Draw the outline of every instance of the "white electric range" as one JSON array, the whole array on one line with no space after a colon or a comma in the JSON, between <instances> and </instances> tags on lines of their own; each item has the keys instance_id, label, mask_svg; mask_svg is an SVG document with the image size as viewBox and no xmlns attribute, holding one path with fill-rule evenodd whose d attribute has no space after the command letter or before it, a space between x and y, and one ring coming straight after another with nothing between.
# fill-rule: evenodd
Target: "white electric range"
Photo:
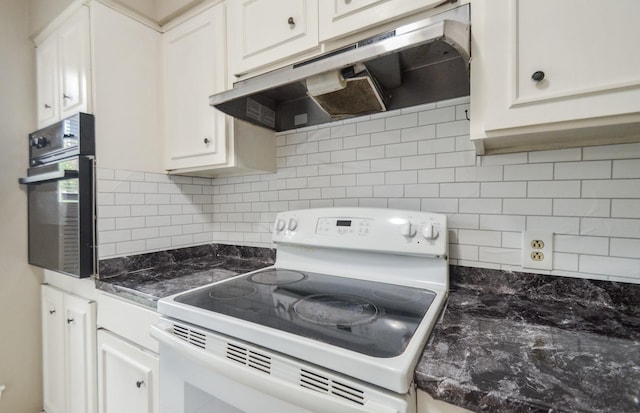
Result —
<instances>
[{"instance_id":1,"label":"white electric range","mask_svg":"<svg viewBox=\"0 0 640 413\"><path fill-rule=\"evenodd\" d=\"M445 301L448 290L448 248L446 216L424 212L366 208L325 208L281 212L274 223L273 240L277 245L276 261L274 266L161 299L157 309L163 316L161 322L152 328L152 335L160 341L161 413L234 412L414 412L416 407L413 371Z\"/></svg>"}]
</instances>

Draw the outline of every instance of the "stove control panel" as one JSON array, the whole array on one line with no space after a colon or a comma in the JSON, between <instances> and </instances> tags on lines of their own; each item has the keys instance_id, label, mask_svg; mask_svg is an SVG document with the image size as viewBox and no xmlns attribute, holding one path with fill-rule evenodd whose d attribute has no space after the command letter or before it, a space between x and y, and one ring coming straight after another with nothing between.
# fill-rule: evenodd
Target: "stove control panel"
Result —
<instances>
[{"instance_id":1,"label":"stove control panel","mask_svg":"<svg viewBox=\"0 0 640 413\"><path fill-rule=\"evenodd\" d=\"M425 212L370 208L321 208L283 212L278 214L274 226L272 239L275 243L384 252L416 255L445 256L448 249L446 215Z\"/></svg>"}]
</instances>

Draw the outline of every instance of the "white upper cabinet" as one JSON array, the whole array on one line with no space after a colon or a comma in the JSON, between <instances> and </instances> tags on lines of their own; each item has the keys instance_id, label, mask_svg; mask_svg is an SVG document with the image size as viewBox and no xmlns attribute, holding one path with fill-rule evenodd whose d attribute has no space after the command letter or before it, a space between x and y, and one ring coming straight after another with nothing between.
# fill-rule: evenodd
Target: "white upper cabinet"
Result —
<instances>
[{"instance_id":1,"label":"white upper cabinet","mask_svg":"<svg viewBox=\"0 0 640 413\"><path fill-rule=\"evenodd\" d=\"M66 19L48 36L39 44L36 51L38 92L37 99L38 126L42 127L80 111L85 112L90 112L88 97L90 62L89 35L89 12L87 7L82 6Z\"/></svg>"},{"instance_id":2,"label":"white upper cabinet","mask_svg":"<svg viewBox=\"0 0 640 413\"><path fill-rule=\"evenodd\" d=\"M170 29L163 36L165 111L165 169L171 173L186 174L196 176L216 176L275 170L275 135L270 131L229 118L222 112L209 105L209 96L226 88L228 84L226 65L225 4L218 4Z\"/></svg>"},{"instance_id":3,"label":"white upper cabinet","mask_svg":"<svg viewBox=\"0 0 640 413\"><path fill-rule=\"evenodd\" d=\"M310 50L319 48L318 39L318 0L229 0L227 4L228 10L228 45L231 75L240 75L259 67L279 61Z\"/></svg>"},{"instance_id":4,"label":"white upper cabinet","mask_svg":"<svg viewBox=\"0 0 640 413\"><path fill-rule=\"evenodd\" d=\"M227 159L227 144L224 114L209 106L208 99L210 95L224 90L226 82L226 70L224 19L224 6L219 4L169 30L163 36L165 85L165 169L170 170L180 169L204 165L216 165L225 163Z\"/></svg>"},{"instance_id":5,"label":"white upper cabinet","mask_svg":"<svg viewBox=\"0 0 640 413\"><path fill-rule=\"evenodd\" d=\"M319 1L319 41L324 41L356 32L393 19L402 17L411 13L428 9L443 3L441 0L330 0Z\"/></svg>"},{"instance_id":6,"label":"white upper cabinet","mask_svg":"<svg viewBox=\"0 0 640 413\"><path fill-rule=\"evenodd\" d=\"M497 152L585 145L628 140L640 133L640 50L637 46L640 30L637 18L640 14L640 4L637 0L595 1L587 4L579 0L480 0L473 3L473 49L471 105L471 137L480 151Z\"/></svg>"},{"instance_id":7,"label":"white upper cabinet","mask_svg":"<svg viewBox=\"0 0 640 413\"><path fill-rule=\"evenodd\" d=\"M95 1L73 2L34 39L36 47L37 102L38 128L44 127L78 112L92 113L96 118L96 159L98 167L161 172L162 131L161 124L162 79L159 67L161 60L161 35L158 29L139 22L122 11Z\"/></svg>"}]
</instances>

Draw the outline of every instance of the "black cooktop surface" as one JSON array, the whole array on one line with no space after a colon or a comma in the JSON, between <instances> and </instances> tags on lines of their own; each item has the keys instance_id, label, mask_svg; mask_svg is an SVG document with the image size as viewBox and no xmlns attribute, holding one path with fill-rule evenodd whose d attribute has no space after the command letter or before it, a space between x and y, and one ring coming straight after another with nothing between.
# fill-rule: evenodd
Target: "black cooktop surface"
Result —
<instances>
[{"instance_id":1,"label":"black cooktop surface","mask_svg":"<svg viewBox=\"0 0 640 413\"><path fill-rule=\"evenodd\" d=\"M177 296L175 301L330 344L375 357L388 358L402 354L437 294L429 290L294 270L270 268Z\"/></svg>"}]
</instances>

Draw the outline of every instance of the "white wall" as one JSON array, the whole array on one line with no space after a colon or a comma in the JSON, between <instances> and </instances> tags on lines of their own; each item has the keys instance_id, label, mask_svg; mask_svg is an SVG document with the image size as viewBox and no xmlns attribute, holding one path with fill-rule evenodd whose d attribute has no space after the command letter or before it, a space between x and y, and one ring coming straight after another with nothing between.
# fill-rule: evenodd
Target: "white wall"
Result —
<instances>
[{"instance_id":1,"label":"white wall","mask_svg":"<svg viewBox=\"0 0 640 413\"><path fill-rule=\"evenodd\" d=\"M98 183L99 247L101 258L209 242L270 246L270 230L277 212L291 209L332 206L382 207L439 212L448 214L450 230L450 255L454 264L521 271L521 232L527 228L555 232L554 275L595 278L640 283L640 144L614 145L477 157L469 140L469 123L465 117L469 98L455 100L284 133L278 137L277 173L214 179L169 176L116 170L100 170Z\"/></svg>"},{"instance_id":2,"label":"white wall","mask_svg":"<svg viewBox=\"0 0 640 413\"><path fill-rule=\"evenodd\" d=\"M0 413L37 413L42 409L40 310L39 287L43 272L27 265L27 203L25 190L17 184L17 179L25 174L28 164L27 134L35 128L34 101L35 91L34 54L32 45L28 38L28 2L21 0L0 0L0 89L2 97L0 101L0 155L0 190L3 195L0 201L0 267L0 383L7 387L0 401Z\"/></svg>"}]
</instances>

